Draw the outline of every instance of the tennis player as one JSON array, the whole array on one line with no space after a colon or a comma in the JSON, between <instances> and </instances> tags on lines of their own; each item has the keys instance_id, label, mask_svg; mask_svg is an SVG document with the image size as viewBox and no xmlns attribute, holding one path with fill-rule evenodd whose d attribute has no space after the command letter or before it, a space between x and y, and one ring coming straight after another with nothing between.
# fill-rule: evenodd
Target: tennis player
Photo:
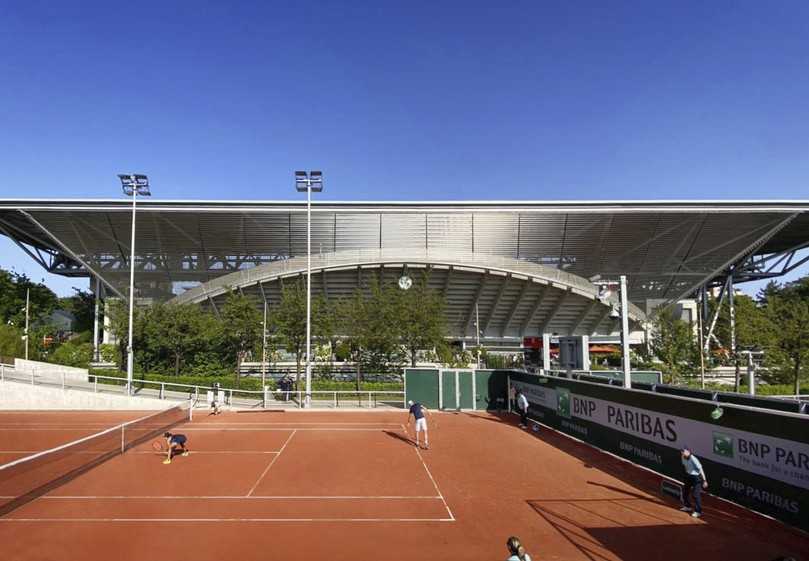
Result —
<instances>
[{"instance_id":1,"label":"tennis player","mask_svg":"<svg viewBox=\"0 0 809 561\"><path fill-rule=\"evenodd\" d=\"M165 432L164 437L166 438L168 451L167 452L167 457L164 463L170 463L173 457L178 453L185 457L189 455L189 451L186 445L187 437L181 434L173 434L170 432Z\"/></svg>"},{"instance_id":2,"label":"tennis player","mask_svg":"<svg viewBox=\"0 0 809 561\"><path fill-rule=\"evenodd\" d=\"M423 429L424 433L424 449L429 449L428 433L427 420L425 414L429 414L429 412L420 402L408 401L409 409L407 424L409 427L411 415L414 419L415 423L416 447L420 447L419 438L419 434Z\"/></svg>"},{"instance_id":3,"label":"tennis player","mask_svg":"<svg viewBox=\"0 0 809 561\"><path fill-rule=\"evenodd\" d=\"M698 518L702 516L701 494L703 489L707 489L708 485L707 478L700 461L692 453L688 446L683 446L681 450L682 463L686 474L682 496L682 500L683 506L680 510L684 512L691 512L691 517ZM693 493L695 506L692 513L690 498Z\"/></svg>"}]
</instances>

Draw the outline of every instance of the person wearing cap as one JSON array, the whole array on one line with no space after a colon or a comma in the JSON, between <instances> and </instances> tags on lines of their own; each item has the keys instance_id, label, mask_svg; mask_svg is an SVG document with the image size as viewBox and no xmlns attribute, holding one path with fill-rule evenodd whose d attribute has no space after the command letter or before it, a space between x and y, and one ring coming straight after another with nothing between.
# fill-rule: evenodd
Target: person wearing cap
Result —
<instances>
[{"instance_id":1,"label":"person wearing cap","mask_svg":"<svg viewBox=\"0 0 809 561\"><path fill-rule=\"evenodd\" d=\"M701 463L696 456L694 456L688 446L681 447L681 457L683 466L686 473L682 495L682 501L683 505L680 510L684 512L690 512L692 517L697 518L702 516L701 494L703 489L707 489L708 485L707 478ZM691 497L693 493L695 507L691 508Z\"/></svg>"},{"instance_id":2,"label":"person wearing cap","mask_svg":"<svg viewBox=\"0 0 809 561\"><path fill-rule=\"evenodd\" d=\"M409 427L411 415L415 421L415 432L416 440L415 445L420 448L419 438L419 434L423 429L424 433L424 449L429 449L427 422L425 414L430 412L421 403L410 400L408 401L409 411L407 420L407 424Z\"/></svg>"}]
</instances>

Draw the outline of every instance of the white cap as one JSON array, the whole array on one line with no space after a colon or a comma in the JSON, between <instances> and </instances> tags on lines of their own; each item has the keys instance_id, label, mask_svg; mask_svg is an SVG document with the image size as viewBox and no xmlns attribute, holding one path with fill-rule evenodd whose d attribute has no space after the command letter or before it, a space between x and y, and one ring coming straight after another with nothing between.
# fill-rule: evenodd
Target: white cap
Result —
<instances>
[{"instance_id":1,"label":"white cap","mask_svg":"<svg viewBox=\"0 0 809 561\"><path fill-rule=\"evenodd\" d=\"M414 404L414 401L412 400L410 400L406 403L411 406Z\"/></svg>"}]
</instances>

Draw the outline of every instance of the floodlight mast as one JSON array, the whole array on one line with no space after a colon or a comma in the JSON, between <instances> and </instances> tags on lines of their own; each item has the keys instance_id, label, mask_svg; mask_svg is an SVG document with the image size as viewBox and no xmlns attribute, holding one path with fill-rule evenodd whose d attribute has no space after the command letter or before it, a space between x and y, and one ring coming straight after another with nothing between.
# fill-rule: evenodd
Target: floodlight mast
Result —
<instances>
[{"instance_id":1,"label":"floodlight mast","mask_svg":"<svg viewBox=\"0 0 809 561\"><path fill-rule=\"evenodd\" d=\"M128 395L132 395L133 385L134 355L133 350L133 324L134 302L134 286L136 231L136 204L137 196L151 196L150 189L147 176L142 174L118 174L124 194L132 197L133 204L132 209L131 245L130 262L129 307L127 353L127 383L126 390Z\"/></svg>"},{"instance_id":2,"label":"floodlight mast","mask_svg":"<svg viewBox=\"0 0 809 561\"><path fill-rule=\"evenodd\" d=\"M303 405L304 409L311 407L311 192L322 192L323 186L322 171L295 171L295 182L297 192L307 192L307 292L306 315L306 354L305 377L306 393Z\"/></svg>"},{"instance_id":3,"label":"floodlight mast","mask_svg":"<svg viewBox=\"0 0 809 561\"><path fill-rule=\"evenodd\" d=\"M611 289L617 285L619 289L620 314L615 314L620 318L621 324L621 328L620 332L621 336L623 383L624 388L631 388L631 371L629 334L628 300L627 279L626 275L620 275L618 282L607 280L602 280L601 275L594 275L588 279L599 288L598 299L606 304L609 300L604 289ZM609 315L613 317L614 309Z\"/></svg>"}]
</instances>

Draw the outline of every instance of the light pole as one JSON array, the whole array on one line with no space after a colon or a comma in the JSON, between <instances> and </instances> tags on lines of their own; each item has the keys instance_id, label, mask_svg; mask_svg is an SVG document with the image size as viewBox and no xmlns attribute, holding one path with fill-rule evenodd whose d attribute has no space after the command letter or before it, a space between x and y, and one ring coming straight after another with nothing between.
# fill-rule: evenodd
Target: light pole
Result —
<instances>
[{"instance_id":1,"label":"light pole","mask_svg":"<svg viewBox=\"0 0 809 561\"><path fill-rule=\"evenodd\" d=\"M601 275L594 275L588 279L595 285L599 287L599 293L598 298L603 304L608 304L608 293L617 286L619 289L620 307L620 314L613 307L610 313L610 318L616 318L620 317L621 325L622 368L623 374L623 386L626 388L631 388L631 366L630 359L628 301L627 279L626 275L620 275L618 282L601 280Z\"/></svg>"},{"instance_id":2,"label":"light pole","mask_svg":"<svg viewBox=\"0 0 809 561\"><path fill-rule=\"evenodd\" d=\"M631 368L630 357L629 334L628 309L627 280L626 275L621 275L620 279L621 337L623 361L624 387L631 388Z\"/></svg>"},{"instance_id":3,"label":"light pole","mask_svg":"<svg viewBox=\"0 0 809 561\"><path fill-rule=\"evenodd\" d=\"M304 407L308 408L311 403L311 192L322 192L323 186L322 171L295 171L295 183L297 192L307 192L307 293L306 316L306 368L305 373L306 395L304 403Z\"/></svg>"},{"instance_id":4,"label":"light pole","mask_svg":"<svg viewBox=\"0 0 809 561\"><path fill-rule=\"evenodd\" d=\"M25 360L27 361L29 358L29 325L30 293L30 287L26 289L26 296L25 319L25 329L24 333L25 345Z\"/></svg>"},{"instance_id":5,"label":"light pole","mask_svg":"<svg viewBox=\"0 0 809 561\"><path fill-rule=\"evenodd\" d=\"M480 346L480 335L481 333L479 321L479 315L478 304L476 301L475 306L475 318L476 340L477 368L480 369L480 357L481 353Z\"/></svg>"},{"instance_id":6,"label":"light pole","mask_svg":"<svg viewBox=\"0 0 809 561\"><path fill-rule=\"evenodd\" d=\"M151 196L147 175L140 174L119 174L118 176L121 182L123 191L127 196L132 196L132 216L130 266L129 301L128 337L127 346L127 393L131 395L133 386L133 371L134 365L133 342L134 285L135 261L136 219L136 204L137 196Z\"/></svg>"},{"instance_id":7,"label":"light pole","mask_svg":"<svg viewBox=\"0 0 809 561\"><path fill-rule=\"evenodd\" d=\"M267 342L267 302L265 298L264 303L263 315L262 348L262 366L261 370L262 380L262 391L266 393L266 374L267 352L266 348Z\"/></svg>"}]
</instances>

